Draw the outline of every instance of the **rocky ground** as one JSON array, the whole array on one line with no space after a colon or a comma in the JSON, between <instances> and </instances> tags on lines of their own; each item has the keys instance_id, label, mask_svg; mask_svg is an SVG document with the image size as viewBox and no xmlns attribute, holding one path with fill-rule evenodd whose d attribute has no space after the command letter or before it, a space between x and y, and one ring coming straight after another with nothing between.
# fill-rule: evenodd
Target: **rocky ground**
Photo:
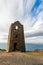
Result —
<instances>
[{"instance_id":1,"label":"rocky ground","mask_svg":"<svg viewBox=\"0 0 43 65\"><path fill-rule=\"evenodd\" d=\"M0 55L0 65L43 65L43 51L37 52L24 52L26 53L20 52L12 52L8 53L5 51L2 52L1 50Z\"/></svg>"}]
</instances>

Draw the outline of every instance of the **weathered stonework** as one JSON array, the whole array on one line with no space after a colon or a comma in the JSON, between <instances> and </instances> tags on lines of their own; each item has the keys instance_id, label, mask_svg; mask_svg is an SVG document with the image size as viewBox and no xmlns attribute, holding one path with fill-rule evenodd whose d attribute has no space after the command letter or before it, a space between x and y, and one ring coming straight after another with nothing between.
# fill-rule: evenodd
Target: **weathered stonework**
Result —
<instances>
[{"instance_id":1,"label":"weathered stonework","mask_svg":"<svg viewBox=\"0 0 43 65\"><path fill-rule=\"evenodd\" d=\"M24 34L23 26L19 21L15 21L17 22L12 23L9 31L8 40L8 47L7 45L8 49L7 47L7 52L16 51L25 51L25 47Z\"/></svg>"}]
</instances>

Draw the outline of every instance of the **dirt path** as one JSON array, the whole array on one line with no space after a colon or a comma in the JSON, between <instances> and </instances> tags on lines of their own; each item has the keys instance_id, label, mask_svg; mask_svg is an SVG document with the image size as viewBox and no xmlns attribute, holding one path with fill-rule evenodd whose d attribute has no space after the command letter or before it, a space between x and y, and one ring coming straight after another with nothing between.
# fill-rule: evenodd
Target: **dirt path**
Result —
<instances>
[{"instance_id":1,"label":"dirt path","mask_svg":"<svg viewBox=\"0 0 43 65\"><path fill-rule=\"evenodd\" d=\"M37 54L36 55L34 54L24 53L16 52L8 53L4 52L0 52L0 65L43 65L43 55L41 56Z\"/></svg>"}]
</instances>

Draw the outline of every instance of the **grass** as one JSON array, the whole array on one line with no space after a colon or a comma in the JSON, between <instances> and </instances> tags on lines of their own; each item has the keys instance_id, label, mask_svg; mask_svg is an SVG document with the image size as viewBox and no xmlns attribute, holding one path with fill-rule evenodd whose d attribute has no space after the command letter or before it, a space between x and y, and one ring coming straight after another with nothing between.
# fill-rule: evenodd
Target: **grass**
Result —
<instances>
[{"instance_id":1,"label":"grass","mask_svg":"<svg viewBox=\"0 0 43 65\"><path fill-rule=\"evenodd\" d=\"M33 50L35 51L26 52L25 54L36 56L43 56L43 50Z\"/></svg>"},{"instance_id":2,"label":"grass","mask_svg":"<svg viewBox=\"0 0 43 65\"><path fill-rule=\"evenodd\" d=\"M43 50L35 50L31 51L21 52L20 53L29 55L38 56L43 56ZM6 52L6 50L4 49L0 49L0 52ZM11 53L13 52L8 52Z\"/></svg>"},{"instance_id":3,"label":"grass","mask_svg":"<svg viewBox=\"0 0 43 65\"><path fill-rule=\"evenodd\" d=\"M36 52L38 51L25 52L12 52L6 53L6 50L5 53L3 49L1 49L2 53L0 53L0 62L1 64L0 65L43 65L43 51L40 51ZM3 54L3 52L4 52L4 53Z\"/></svg>"}]
</instances>

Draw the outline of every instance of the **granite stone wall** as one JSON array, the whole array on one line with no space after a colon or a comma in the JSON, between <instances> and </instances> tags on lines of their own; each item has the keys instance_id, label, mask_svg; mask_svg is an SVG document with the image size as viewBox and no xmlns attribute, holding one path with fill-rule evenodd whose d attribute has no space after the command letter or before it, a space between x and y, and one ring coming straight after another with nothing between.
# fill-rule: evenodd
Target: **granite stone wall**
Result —
<instances>
[{"instance_id":1,"label":"granite stone wall","mask_svg":"<svg viewBox=\"0 0 43 65\"><path fill-rule=\"evenodd\" d=\"M9 31L8 37L8 41L7 50L8 52L15 51L23 51L24 53L25 49L25 44L24 35L24 31L23 26L19 21L15 21L17 22L12 23Z\"/></svg>"}]
</instances>

